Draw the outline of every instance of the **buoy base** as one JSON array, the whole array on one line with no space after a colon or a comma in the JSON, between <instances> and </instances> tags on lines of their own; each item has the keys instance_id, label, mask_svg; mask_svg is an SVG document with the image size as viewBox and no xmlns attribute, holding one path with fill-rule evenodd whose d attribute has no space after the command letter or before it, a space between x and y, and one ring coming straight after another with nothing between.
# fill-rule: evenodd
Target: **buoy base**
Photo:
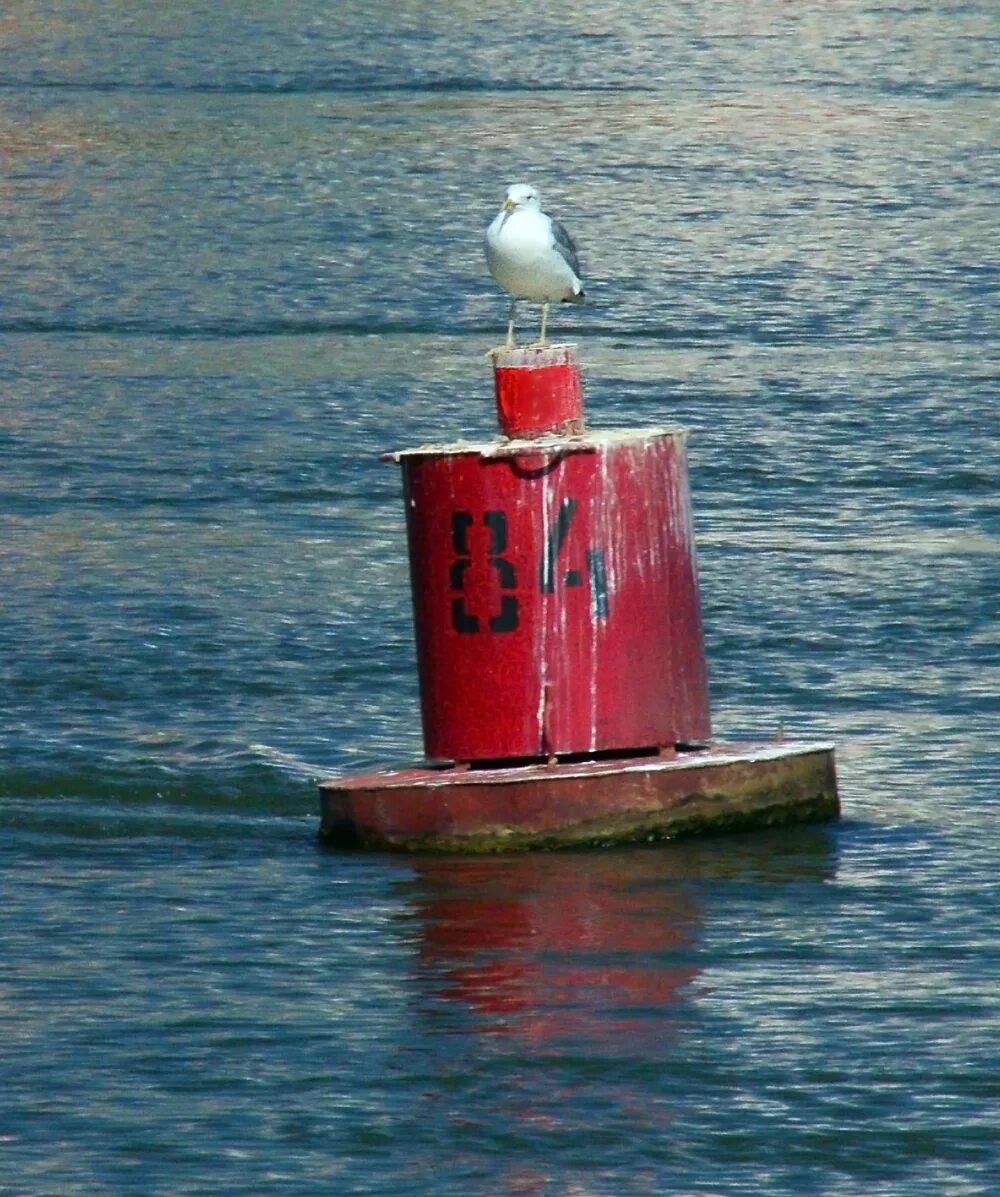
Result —
<instances>
[{"instance_id":1,"label":"buoy base","mask_svg":"<svg viewBox=\"0 0 1000 1197\"><path fill-rule=\"evenodd\" d=\"M679 838L833 819L840 814L832 744L786 743L749 745L721 744L676 753L579 762L560 761L500 767L417 767L336 778L321 784L321 839L332 846L404 852L491 853L617 844Z\"/></svg>"}]
</instances>

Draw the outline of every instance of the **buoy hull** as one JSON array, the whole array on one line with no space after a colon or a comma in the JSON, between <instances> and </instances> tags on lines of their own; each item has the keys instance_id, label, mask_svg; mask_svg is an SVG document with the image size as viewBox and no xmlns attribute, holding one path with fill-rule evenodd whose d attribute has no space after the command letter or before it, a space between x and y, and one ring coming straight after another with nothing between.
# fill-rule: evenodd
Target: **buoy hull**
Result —
<instances>
[{"instance_id":1,"label":"buoy hull","mask_svg":"<svg viewBox=\"0 0 1000 1197\"><path fill-rule=\"evenodd\" d=\"M429 760L478 761L635 749L707 741L711 730L683 432L667 428L481 446L429 448L397 454L403 470L425 753Z\"/></svg>"},{"instance_id":2,"label":"buoy hull","mask_svg":"<svg viewBox=\"0 0 1000 1197\"><path fill-rule=\"evenodd\" d=\"M401 852L490 853L663 840L833 819L839 814L833 750L830 744L716 745L663 759L652 757L608 761L538 763L499 769L411 768L329 780L321 786L321 839L329 845Z\"/></svg>"}]
</instances>

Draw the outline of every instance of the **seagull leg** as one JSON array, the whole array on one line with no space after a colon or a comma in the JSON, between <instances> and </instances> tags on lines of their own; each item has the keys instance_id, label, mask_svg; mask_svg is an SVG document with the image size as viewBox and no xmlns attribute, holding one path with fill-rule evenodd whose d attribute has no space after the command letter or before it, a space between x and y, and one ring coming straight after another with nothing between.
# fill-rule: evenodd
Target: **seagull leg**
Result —
<instances>
[{"instance_id":1,"label":"seagull leg","mask_svg":"<svg viewBox=\"0 0 1000 1197\"><path fill-rule=\"evenodd\" d=\"M509 319L506 344L507 349L515 348L514 329L517 299L512 298L509 311Z\"/></svg>"},{"instance_id":2,"label":"seagull leg","mask_svg":"<svg viewBox=\"0 0 1000 1197\"><path fill-rule=\"evenodd\" d=\"M550 304L546 301L542 307L542 314L540 334L538 344L543 347L546 343L546 330Z\"/></svg>"}]
</instances>

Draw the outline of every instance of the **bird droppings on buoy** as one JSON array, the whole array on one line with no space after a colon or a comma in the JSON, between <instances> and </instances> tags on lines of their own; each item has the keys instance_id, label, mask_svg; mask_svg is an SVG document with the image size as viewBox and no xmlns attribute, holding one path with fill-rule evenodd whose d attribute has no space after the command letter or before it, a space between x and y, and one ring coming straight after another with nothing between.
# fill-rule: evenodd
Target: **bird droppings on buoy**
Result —
<instances>
[{"instance_id":1,"label":"bird droppings on buoy","mask_svg":"<svg viewBox=\"0 0 1000 1197\"><path fill-rule=\"evenodd\" d=\"M492 852L643 841L829 819L839 813L832 744L817 743L722 744L712 738L683 430L665 427L587 432L574 345L554 345L492 351L499 438L490 442L428 446L384 455L402 468L425 755L425 764L326 781L321 786L321 838L332 845L401 851Z\"/></svg>"}]
</instances>

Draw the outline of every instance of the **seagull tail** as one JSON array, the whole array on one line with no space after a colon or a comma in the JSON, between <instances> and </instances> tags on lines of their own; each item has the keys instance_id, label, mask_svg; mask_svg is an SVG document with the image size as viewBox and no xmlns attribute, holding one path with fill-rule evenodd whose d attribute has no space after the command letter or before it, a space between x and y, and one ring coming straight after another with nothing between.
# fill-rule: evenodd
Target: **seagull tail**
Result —
<instances>
[{"instance_id":1,"label":"seagull tail","mask_svg":"<svg viewBox=\"0 0 1000 1197\"><path fill-rule=\"evenodd\" d=\"M585 291L581 286L578 290L572 290L563 297L562 302L575 303L585 303Z\"/></svg>"}]
</instances>

